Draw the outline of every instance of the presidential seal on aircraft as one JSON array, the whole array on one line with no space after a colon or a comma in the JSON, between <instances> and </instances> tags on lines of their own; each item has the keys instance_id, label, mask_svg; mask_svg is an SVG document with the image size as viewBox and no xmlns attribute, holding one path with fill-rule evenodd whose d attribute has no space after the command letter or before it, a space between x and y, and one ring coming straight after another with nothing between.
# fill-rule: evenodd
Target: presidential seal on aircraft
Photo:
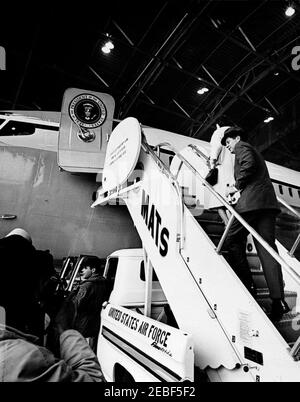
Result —
<instances>
[{"instance_id":1,"label":"presidential seal on aircraft","mask_svg":"<svg viewBox=\"0 0 300 402\"><path fill-rule=\"evenodd\" d=\"M91 142L95 140L96 136L94 132L89 130L101 126L105 122L107 115L106 108L104 104L97 96L90 94L80 94L74 98L71 102L69 106L69 114L71 118L74 122L80 129L77 135L79 139L85 142Z\"/></svg>"}]
</instances>

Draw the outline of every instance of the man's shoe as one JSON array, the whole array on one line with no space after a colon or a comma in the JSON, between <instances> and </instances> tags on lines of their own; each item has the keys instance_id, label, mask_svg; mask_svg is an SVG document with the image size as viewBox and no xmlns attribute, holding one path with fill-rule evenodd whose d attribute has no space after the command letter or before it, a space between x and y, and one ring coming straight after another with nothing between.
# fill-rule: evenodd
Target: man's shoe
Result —
<instances>
[{"instance_id":1,"label":"man's shoe","mask_svg":"<svg viewBox=\"0 0 300 402\"><path fill-rule=\"evenodd\" d=\"M283 315L289 312L290 311L290 307L288 305L285 301L286 300L278 299L273 299L272 304L270 317L271 321L280 321Z\"/></svg>"}]
</instances>

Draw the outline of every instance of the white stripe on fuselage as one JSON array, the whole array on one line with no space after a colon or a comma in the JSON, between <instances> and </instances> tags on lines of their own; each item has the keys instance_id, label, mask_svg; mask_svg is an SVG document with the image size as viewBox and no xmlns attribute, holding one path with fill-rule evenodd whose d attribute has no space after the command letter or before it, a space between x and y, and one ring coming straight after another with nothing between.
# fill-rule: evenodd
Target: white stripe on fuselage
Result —
<instances>
[{"instance_id":1,"label":"white stripe on fuselage","mask_svg":"<svg viewBox=\"0 0 300 402\"><path fill-rule=\"evenodd\" d=\"M4 146L17 146L25 148L33 148L39 150L44 150L57 152L59 128L58 117L58 113L52 121L39 119L28 110L28 116L23 116L19 114L13 114L5 115L0 113L0 119L5 119L5 122L0 125L0 143ZM276 194L292 206L300 209L300 172L269 162L266 163L273 183ZM208 142L159 129L148 127L143 127L143 130L150 145L155 146L160 143L164 142L168 142L179 151L191 144L197 145L204 149L208 155L210 146ZM19 121L35 124L39 127L33 135L1 136L1 128L5 126L6 122L11 121ZM41 112L42 117L46 112ZM51 126L51 131L46 129Z\"/></svg>"}]
</instances>

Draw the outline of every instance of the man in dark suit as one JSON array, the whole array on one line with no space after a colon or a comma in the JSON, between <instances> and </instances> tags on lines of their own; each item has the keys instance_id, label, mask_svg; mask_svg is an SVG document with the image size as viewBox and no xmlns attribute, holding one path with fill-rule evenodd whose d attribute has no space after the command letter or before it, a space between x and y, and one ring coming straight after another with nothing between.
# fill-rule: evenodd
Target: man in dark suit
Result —
<instances>
[{"instance_id":1,"label":"man in dark suit","mask_svg":"<svg viewBox=\"0 0 300 402\"><path fill-rule=\"evenodd\" d=\"M221 143L227 147L231 153L235 154L235 163L234 167L235 185L228 188L228 194L232 195L238 191L240 192L240 197L236 205L235 209L257 232L276 252L278 252L275 242L275 224L276 216L280 211L273 186L271 182L265 161L259 153L249 144L241 140L243 133L241 129L237 127L230 127L224 134ZM280 320L283 314L290 310L284 299L284 289L281 266L265 249L259 242L254 239L254 241L264 272L272 301L271 320L276 321ZM229 231L226 242L227 247L229 251L229 259L232 267L245 285L253 295L255 292L255 288L246 256L247 230L235 219Z\"/></svg>"}]
</instances>

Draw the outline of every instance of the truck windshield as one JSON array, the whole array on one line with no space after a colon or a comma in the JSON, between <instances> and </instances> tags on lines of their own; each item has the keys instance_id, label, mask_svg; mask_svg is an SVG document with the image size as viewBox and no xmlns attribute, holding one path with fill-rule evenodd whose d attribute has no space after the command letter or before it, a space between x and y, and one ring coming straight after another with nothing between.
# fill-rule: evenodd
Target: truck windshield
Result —
<instances>
[{"instance_id":1,"label":"truck windshield","mask_svg":"<svg viewBox=\"0 0 300 402\"><path fill-rule=\"evenodd\" d=\"M108 279L114 279L115 277L118 264L118 258L109 258L108 263L108 265L106 277Z\"/></svg>"}]
</instances>

